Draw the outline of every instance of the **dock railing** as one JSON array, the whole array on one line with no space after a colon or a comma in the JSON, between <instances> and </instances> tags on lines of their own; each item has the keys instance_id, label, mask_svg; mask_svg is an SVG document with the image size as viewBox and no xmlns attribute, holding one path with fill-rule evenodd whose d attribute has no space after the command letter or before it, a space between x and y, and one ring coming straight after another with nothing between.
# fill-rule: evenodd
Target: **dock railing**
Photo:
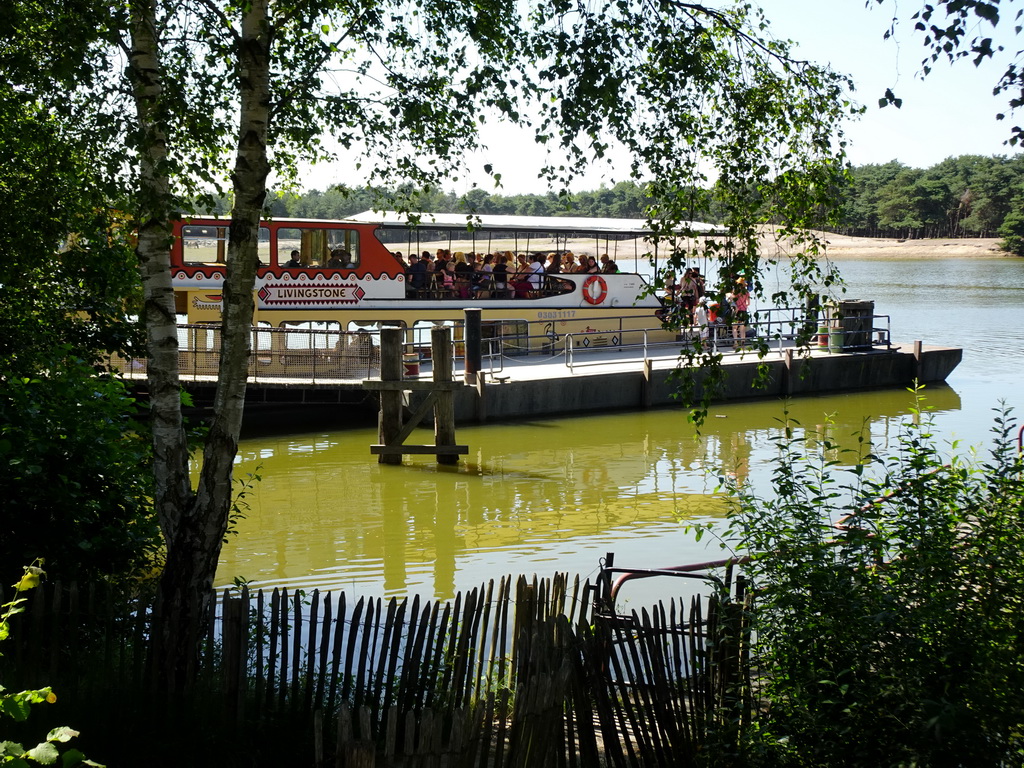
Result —
<instances>
[{"instance_id":1,"label":"dock railing","mask_svg":"<svg viewBox=\"0 0 1024 768\"><path fill-rule=\"evenodd\" d=\"M501 376L508 363L562 358L569 369L614 363L608 352L622 353L622 361L669 355L699 343L714 355L748 354L764 345L780 354L807 339L812 349L837 353L891 348L890 316L874 315L848 319L808 319L802 308L766 309L753 314L737 339L736 325L719 322L705 326L686 325L675 332L661 325L629 330L620 315L591 319L591 324L601 329L561 333L552 321L523 321L490 324L482 341L482 371L490 377ZM343 331L330 328L277 328L253 326L249 370L250 381L285 380L313 383L332 382L356 382L380 376L380 340L377 328ZM182 324L178 326L180 378L185 381L214 381L219 371L220 329L216 325ZM414 379L421 367L429 369L429 349L417 340L416 328L403 349L407 375ZM147 374L147 359L114 357L109 363L127 377L141 378ZM465 355L465 340L456 336L453 354L457 367Z\"/></svg>"},{"instance_id":2,"label":"dock railing","mask_svg":"<svg viewBox=\"0 0 1024 768\"><path fill-rule=\"evenodd\" d=\"M599 344L592 343L593 339L608 335L596 332L573 332L565 335L565 363L570 370L586 366L606 365L616 361L594 353L611 349L619 351L637 351L645 360L660 350L675 349L682 354L699 346L701 351L724 356L750 354L762 349L782 355L786 349L794 349L803 342L812 350L840 353L862 352L877 349L891 350L890 316L884 314L861 318L857 328L834 327L827 323L818 324L792 314L796 310L767 310L767 318L741 323L716 322L706 325L692 325L681 328L674 341L651 341L652 335L665 333L663 328L653 328L621 331L612 345L603 338Z\"/></svg>"}]
</instances>

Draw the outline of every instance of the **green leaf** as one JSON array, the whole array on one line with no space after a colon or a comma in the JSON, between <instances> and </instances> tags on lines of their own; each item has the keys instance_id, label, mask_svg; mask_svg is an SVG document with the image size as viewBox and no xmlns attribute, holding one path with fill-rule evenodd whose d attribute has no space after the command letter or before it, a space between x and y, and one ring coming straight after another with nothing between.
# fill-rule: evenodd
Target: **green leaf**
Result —
<instances>
[{"instance_id":1,"label":"green leaf","mask_svg":"<svg viewBox=\"0 0 1024 768\"><path fill-rule=\"evenodd\" d=\"M66 726L61 726L50 731L47 737L47 741L52 742L65 743L80 735L78 731L72 729Z\"/></svg>"},{"instance_id":2,"label":"green leaf","mask_svg":"<svg viewBox=\"0 0 1024 768\"><path fill-rule=\"evenodd\" d=\"M24 749L22 745L11 741L0 742L0 756L9 757L19 757L24 754Z\"/></svg>"},{"instance_id":3,"label":"green leaf","mask_svg":"<svg viewBox=\"0 0 1024 768\"><path fill-rule=\"evenodd\" d=\"M76 768L81 765L94 766L100 765L87 759L83 753L76 749L70 749L61 755L62 768Z\"/></svg>"},{"instance_id":4,"label":"green leaf","mask_svg":"<svg viewBox=\"0 0 1024 768\"><path fill-rule=\"evenodd\" d=\"M0 711L12 718L18 722L22 722L28 717L30 709L29 703L17 697L13 696L0 699Z\"/></svg>"},{"instance_id":5,"label":"green leaf","mask_svg":"<svg viewBox=\"0 0 1024 768\"><path fill-rule=\"evenodd\" d=\"M59 758L59 752L57 748L54 744L47 742L39 744L35 747L27 752L26 756L42 765L51 765L56 763Z\"/></svg>"}]
</instances>

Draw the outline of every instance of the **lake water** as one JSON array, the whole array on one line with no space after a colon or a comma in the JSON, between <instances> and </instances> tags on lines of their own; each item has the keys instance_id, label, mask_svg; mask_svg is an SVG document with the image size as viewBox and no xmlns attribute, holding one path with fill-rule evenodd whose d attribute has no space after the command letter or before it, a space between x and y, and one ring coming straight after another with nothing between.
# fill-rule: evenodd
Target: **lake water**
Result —
<instances>
[{"instance_id":1,"label":"lake water","mask_svg":"<svg viewBox=\"0 0 1024 768\"><path fill-rule=\"evenodd\" d=\"M441 599L504 574L569 572L592 576L605 552L615 552L618 565L645 567L676 565L722 556L717 547L686 532L684 522L720 520L723 503L713 494L718 468L750 479L763 492L769 489L771 442L785 408L779 400L716 405L699 436L679 411L663 410L458 428L458 440L472 449L458 467L440 468L428 457L406 457L403 466L379 465L368 449L377 440L375 426L334 431L297 428L293 434L242 440L239 473L258 471L262 478L247 499L250 508L223 552L217 579L223 586L239 575L263 587L343 589L353 595L384 596L414 594ZM935 260L841 262L850 298L875 300L876 313L891 315L894 342L963 346L964 360L945 385L925 391L942 440L980 446L989 441L993 410L1003 401L1024 416L1024 259ZM913 397L907 391L891 390L798 399L789 404L790 415L806 426L824 425L840 447L855 447L855 431L864 430L876 452L893 448L902 422L912 417Z\"/></svg>"}]
</instances>

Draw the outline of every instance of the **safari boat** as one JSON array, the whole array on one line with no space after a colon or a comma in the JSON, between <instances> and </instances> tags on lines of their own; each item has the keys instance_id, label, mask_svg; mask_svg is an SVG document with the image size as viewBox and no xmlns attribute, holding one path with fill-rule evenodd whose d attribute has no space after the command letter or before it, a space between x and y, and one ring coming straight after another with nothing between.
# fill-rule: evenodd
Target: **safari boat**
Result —
<instances>
[{"instance_id":1,"label":"safari boat","mask_svg":"<svg viewBox=\"0 0 1024 768\"><path fill-rule=\"evenodd\" d=\"M273 219L261 223L258 249L260 264L256 274L254 324L262 328L316 328L343 334L396 324L409 330L411 338L440 322L460 325L466 308L482 308L484 338L502 338L506 349L517 336L522 354L542 347L551 352L566 333L583 334L595 346L619 346L631 330L671 336L657 317L664 304L638 269L649 260L647 254L638 252L651 233L642 220L568 217L468 216L452 214L422 214L415 224L399 214L368 212L346 220ZM524 290L484 283L470 293L447 290L433 283L413 290L401 256L437 249L489 253L561 253L569 250L595 256L608 252L620 269L612 274L548 273ZM175 224L171 261L177 312L193 325L219 324L229 221L213 217L184 219ZM712 232L712 225L694 224L692 230ZM633 254L620 253L620 245L631 244ZM531 335L529 328L544 327L544 335Z\"/></svg>"}]
</instances>

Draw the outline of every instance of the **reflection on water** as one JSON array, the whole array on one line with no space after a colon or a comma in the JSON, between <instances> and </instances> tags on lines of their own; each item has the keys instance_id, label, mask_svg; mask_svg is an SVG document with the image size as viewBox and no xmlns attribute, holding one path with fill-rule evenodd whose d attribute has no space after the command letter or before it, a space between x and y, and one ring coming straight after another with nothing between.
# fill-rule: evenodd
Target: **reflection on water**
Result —
<instances>
[{"instance_id":1,"label":"reflection on water","mask_svg":"<svg viewBox=\"0 0 1024 768\"><path fill-rule=\"evenodd\" d=\"M376 431L362 429L303 436L251 439L241 443L241 472L258 470L262 478L250 500L251 509L224 552L218 576L223 584L240 575L259 584L348 589L363 594L401 595L415 592L443 599L502 573L592 572L605 552L615 551L620 563L663 566L705 559L707 542L698 543L685 533L680 521L706 521L722 517L725 503L714 492L715 479L708 471L720 467L757 485L768 482L773 436L779 434L784 405L772 401L717 406L699 436L678 410L626 413L460 429L459 437L472 451L458 467L440 468L428 457L407 458L403 466L381 466L368 452ZM789 404L790 418L807 427L824 431L840 450L857 450L856 433L863 428L871 449L885 452L914 401L910 393L900 390L802 399ZM940 410L959 409L959 397L944 386L931 393L930 404Z\"/></svg>"},{"instance_id":2,"label":"reflection on water","mask_svg":"<svg viewBox=\"0 0 1024 768\"><path fill-rule=\"evenodd\" d=\"M251 438L241 442L241 472L259 470L263 478L249 499L251 508L224 552L217 579L224 585L239 575L266 586L345 588L363 595L421 594L441 599L505 573L547 575L558 570L590 575L605 552L616 552L617 564L659 567L719 557L684 531L680 520L708 521L720 518L725 505L714 493L718 468L750 481L762 495L770 490L770 460L784 410L779 400L715 406L699 438L678 411L666 410L459 429L459 440L473 450L458 467L440 469L427 457L408 458L403 466L380 466L368 451L377 438L371 426L335 432L327 420L314 427L296 426L294 436ZM989 438L990 410L1002 399L1024 412L1024 341L1019 327L1024 314L1024 260L968 259L962 260L842 261L851 298L875 300L876 313L891 315L894 340L964 347L964 360L946 385L925 390L940 438L978 444ZM904 390L803 398L790 403L790 417L809 429L823 431L837 448L830 458L843 462L849 451L889 452L895 448L901 422L912 417L913 396ZM255 418L249 427L267 428L269 419Z\"/></svg>"}]
</instances>

